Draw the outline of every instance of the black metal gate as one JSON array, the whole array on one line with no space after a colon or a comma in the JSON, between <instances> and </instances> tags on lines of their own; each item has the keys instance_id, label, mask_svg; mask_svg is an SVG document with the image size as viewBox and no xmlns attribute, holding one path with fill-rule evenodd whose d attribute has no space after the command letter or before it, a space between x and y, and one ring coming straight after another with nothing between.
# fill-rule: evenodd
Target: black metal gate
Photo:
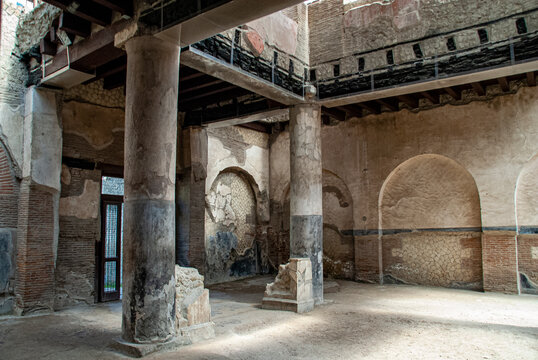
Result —
<instances>
[{"instance_id":1,"label":"black metal gate","mask_svg":"<svg viewBox=\"0 0 538 360\"><path fill-rule=\"evenodd\" d=\"M100 289L100 301L110 301L120 299L122 291L121 283L122 275L122 251L123 229L123 198L120 196L102 195L102 209L101 254Z\"/></svg>"}]
</instances>

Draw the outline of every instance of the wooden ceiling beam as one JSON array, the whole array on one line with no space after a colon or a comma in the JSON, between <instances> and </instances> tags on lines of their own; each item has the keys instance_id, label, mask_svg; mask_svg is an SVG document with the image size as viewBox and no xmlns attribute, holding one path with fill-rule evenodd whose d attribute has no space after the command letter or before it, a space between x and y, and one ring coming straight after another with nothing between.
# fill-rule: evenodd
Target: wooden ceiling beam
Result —
<instances>
[{"instance_id":1,"label":"wooden ceiling beam","mask_svg":"<svg viewBox=\"0 0 538 360\"><path fill-rule=\"evenodd\" d=\"M64 12L60 15L59 22L59 29L64 31L69 34L77 35L86 38L91 35L91 23L83 19L77 17L69 13Z\"/></svg>"},{"instance_id":2,"label":"wooden ceiling beam","mask_svg":"<svg viewBox=\"0 0 538 360\"><path fill-rule=\"evenodd\" d=\"M57 44L51 41L50 38L50 33L40 40L40 53L42 54L54 56L56 54L57 50Z\"/></svg>"},{"instance_id":3,"label":"wooden ceiling beam","mask_svg":"<svg viewBox=\"0 0 538 360\"><path fill-rule=\"evenodd\" d=\"M360 107L356 105L344 105L336 108L339 109L347 113L349 116L354 117L359 117L359 118L363 116L363 109Z\"/></svg>"},{"instance_id":4,"label":"wooden ceiling beam","mask_svg":"<svg viewBox=\"0 0 538 360\"><path fill-rule=\"evenodd\" d=\"M103 88L106 90L112 90L119 87L124 86L126 83L126 71L121 71L109 76L104 78Z\"/></svg>"},{"instance_id":5,"label":"wooden ceiling beam","mask_svg":"<svg viewBox=\"0 0 538 360\"><path fill-rule=\"evenodd\" d=\"M471 83L471 85L473 89L479 96L483 96L486 94L486 90L482 83L480 82L474 82L476 83Z\"/></svg>"},{"instance_id":6,"label":"wooden ceiling beam","mask_svg":"<svg viewBox=\"0 0 538 360\"><path fill-rule=\"evenodd\" d=\"M428 99L431 103L435 105L440 103L440 94L434 91L424 91L420 93L424 98Z\"/></svg>"},{"instance_id":7,"label":"wooden ceiling beam","mask_svg":"<svg viewBox=\"0 0 538 360\"><path fill-rule=\"evenodd\" d=\"M233 86L231 90L224 91L196 99L195 100L179 98L179 107L181 111L188 111L202 108L208 105L212 105L217 104L223 101L227 101L244 95L251 94L251 92L245 89L238 87Z\"/></svg>"},{"instance_id":8,"label":"wooden ceiling beam","mask_svg":"<svg viewBox=\"0 0 538 360\"><path fill-rule=\"evenodd\" d=\"M535 72L528 72L526 75L527 81L527 85L530 86L534 87L537 84L536 79Z\"/></svg>"},{"instance_id":9,"label":"wooden ceiling beam","mask_svg":"<svg viewBox=\"0 0 538 360\"><path fill-rule=\"evenodd\" d=\"M455 100L461 100L461 92L452 87L448 87L444 88L445 92L449 95Z\"/></svg>"},{"instance_id":10,"label":"wooden ceiling beam","mask_svg":"<svg viewBox=\"0 0 538 360\"><path fill-rule=\"evenodd\" d=\"M204 73L200 72L196 72L192 73L182 76L181 73L181 69L180 71L180 82L183 82L198 78L207 75Z\"/></svg>"},{"instance_id":11,"label":"wooden ceiling beam","mask_svg":"<svg viewBox=\"0 0 538 360\"><path fill-rule=\"evenodd\" d=\"M364 102L360 103L357 103L358 106L368 111L373 114L379 114L381 113L381 109L380 105L374 102Z\"/></svg>"},{"instance_id":12,"label":"wooden ceiling beam","mask_svg":"<svg viewBox=\"0 0 538 360\"><path fill-rule=\"evenodd\" d=\"M79 66L88 70L92 70L99 65L104 64L117 58L124 54L124 52L114 47L114 35L126 25L127 21L120 21L94 34L90 37L79 42L69 47L69 59L71 66L75 67ZM68 62L67 50L65 49L55 55L52 62L46 64L45 73L49 75L67 66ZM94 63L96 59L99 60L92 68L91 63Z\"/></svg>"},{"instance_id":13,"label":"wooden ceiling beam","mask_svg":"<svg viewBox=\"0 0 538 360\"><path fill-rule=\"evenodd\" d=\"M110 25L112 18L112 10L100 4L90 1L54 0L43 0L43 1L81 18L99 25L104 26Z\"/></svg>"},{"instance_id":14,"label":"wooden ceiling beam","mask_svg":"<svg viewBox=\"0 0 538 360\"><path fill-rule=\"evenodd\" d=\"M182 95L195 91L205 88L220 84L224 82L223 80L213 78L213 80L211 81L200 83L197 85L191 87L187 87L183 88L180 85L179 94Z\"/></svg>"},{"instance_id":15,"label":"wooden ceiling beam","mask_svg":"<svg viewBox=\"0 0 538 360\"><path fill-rule=\"evenodd\" d=\"M390 98L386 98L384 99L377 99L376 101L383 106L384 106L390 110L391 111L399 111L399 103L397 99Z\"/></svg>"},{"instance_id":16,"label":"wooden ceiling beam","mask_svg":"<svg viewBox=\"0 0 538 360\"><path fill-rule=\"evenodd\" d=\"M508 92L510 89L509 83L507 78L505 77L500 77L502 78L498 78L497 80L503 92Z\"/></svg>"},{"instance_id":17,"label":"wooden ceiling beam","mask_svg":"<svg viewBox=\"0 0 538 360\"><path fill-rule=\"evenodd\" d=\"M399 100L407 105L411 108L414 109L419 107L419 100L415 97L411 95L401 95L397 97Z\"/></svg>"},{"instance_id":18,"label":"wooden ceiling beam","mask_svg":"<svg viewBox=\"0 0 538 360\"><path fill-rule=\"evenodd\" d=\"M106 7L114 11L116 11L124 15L132 16L133 14L133 7L132 0L118 0L114 1L108 0L93 0L94 2Z\"/></svg>"},{"instance_id":19,"label":"wooden ceiling beam","mask_svg":"<svg viewBox=\"0 0 538 360\"><path fill-rule=\"evenodd\" d=\"M326 114L326 115L331 117L339 121L345 121L346 119L346 112L335 108L330 108L322 107L322 114Z\"/></svg>"}]
</instances>

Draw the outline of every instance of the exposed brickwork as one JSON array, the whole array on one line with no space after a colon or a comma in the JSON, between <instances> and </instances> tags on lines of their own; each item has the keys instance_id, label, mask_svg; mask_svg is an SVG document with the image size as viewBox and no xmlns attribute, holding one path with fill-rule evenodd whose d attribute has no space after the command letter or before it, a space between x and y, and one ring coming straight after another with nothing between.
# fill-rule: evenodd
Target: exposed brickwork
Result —
<instances>
[{"instance_id":1,"label":"exposed brickwork","mask_svg":"<svg viewBox=\"0 0 538 360\"><path fill-rule=\"evenodd\" d=\"M22 179L19 204L18 234L17 243L17 282L16 286L17 306L23 312L39 309L52 309L54 294L54 258L53 243L54 235L53 194L36 185L31 183L29 179Z\"/></svg>"},{"instance_id":2,"label":"exposed brickwork","mask_svg":"<svg viewBox=\"0 0 538 360\"><path fill-rule=\"evenodd\" d=\"M56 285L55 310L82 302L93 303L96 299L97 293L96 270L96 242L100 241L100 218L80 219L74 216L60 216L60 227L55 275ZM86 180L101 182L101 172L70 168L69 171L71 175L69 184L62 183L61 197L78 196L83 193Z\"/></svg>"},{"instance_id":3,"label":"exposed brickwork","mask_svg":"<svg viewBox=\"0 0 538 360\"><path fill-rule=\"evenodd\" d=\"M484 286L484 291L490 291L510 293L518 293L517 269L516 246L516 238L515 233L507 232L485 232L482 236L482 247Z\"/></svg>"},{"instance_id":4,"label":"exposed brickwork","mask_svg":"<svg viewBox=\"0 0 538 360\"><path fill-rule=\"evenodd\" d=\"M0 210L0 228L17 228L17 221L19 189L19 184L15 177L11 168L11 164L4 148L0 143Z\"/></svg>"},{"instance_id":5,"label":"exposed brickwork","mask_svg":"<svg viewBox=\"0 0 538 360\"><path fill-rule=\"evenodd\" d=\"M518 262L519 272L524 273L528 279L534 283L534 284L538 284L538 235L534 234L530 235L524 234L526 235L518 235L517 239L518 253Z\"/></svg>"}]
</instances>

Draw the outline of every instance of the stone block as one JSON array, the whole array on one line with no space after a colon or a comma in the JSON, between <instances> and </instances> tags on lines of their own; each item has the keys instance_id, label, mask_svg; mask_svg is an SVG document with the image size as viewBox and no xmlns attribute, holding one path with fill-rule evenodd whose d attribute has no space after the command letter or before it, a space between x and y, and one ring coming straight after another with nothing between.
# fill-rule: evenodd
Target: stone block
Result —
<instances>
[{"instance_id":1,"label":"stone block","mask_svg":"<svg viewBox=\"0 0 538 360\"><path fill-rule=\"evenodd\" d=\"M313 290L312 285L312 268L310 258L291 258L289 263L284 265L280 265L278 274L274 282L267 285L262 302L262 309L292 311L299 313L308 312L312 310L314 306Z\"/></svg>"},{"instance_id":2,"label":"stone block","mask_svg":"<svg viewBox=\"0 0 538 360\"><path fill-rule=\"evenodd\" d=\"M175 271L176 279L176 332L178 337L185 338L191 343L198 341L209 339L214 337L214 325L211 321L211 308L209 302L209 290L204 289L204 278L195 268L181 267L176 265Z\"/></svg>"}]
</instances>

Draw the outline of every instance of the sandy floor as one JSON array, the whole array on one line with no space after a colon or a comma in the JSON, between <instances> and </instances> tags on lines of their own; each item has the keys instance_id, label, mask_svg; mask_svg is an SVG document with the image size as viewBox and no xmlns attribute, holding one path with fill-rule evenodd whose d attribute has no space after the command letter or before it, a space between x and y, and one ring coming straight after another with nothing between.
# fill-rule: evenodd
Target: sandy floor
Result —
<instances>
[{"instance_id":1,"label":"sandy floor","mask_svg":"<svg viewBox=\"0 0 538 360\"><path fill-rule=\"evenodd\" d=\"M326 297L328 303L307 314L299 315L293 313L261 310L259 306L265 283L272 278L257 278L249 280L211 287L213 318L216 325L217 338L211 341L182 348L176 352L158 354L147 358L156 359L407 359L538 359L538 296L516 296L445 289L393 285L381 286L344 282L332 283ZM121 303L111 303L78 308L42 316L0 319L0 359L115 359L124 357L111 351L108 345L120 336L121 318Z\"/></svg>"}]
</instances>

